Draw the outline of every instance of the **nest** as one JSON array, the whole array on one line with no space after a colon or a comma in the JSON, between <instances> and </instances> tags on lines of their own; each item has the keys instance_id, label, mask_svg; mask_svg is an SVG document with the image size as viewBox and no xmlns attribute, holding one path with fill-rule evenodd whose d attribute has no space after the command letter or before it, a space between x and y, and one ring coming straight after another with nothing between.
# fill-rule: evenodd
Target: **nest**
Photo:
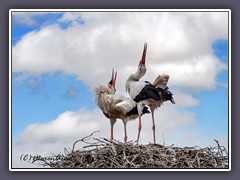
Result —
<instances>
[{"instance_id":1,"label":"nest","mask_svg":"<svg viewBox=\"0 0 240 180\"><path fill-rule=\"evenodd\" d=\"M72 151L65 156L60 160L55 162L47 163L50 168L120 168L190 168L228 168L228 155L227 151L224 147L219 145L218 141L216 139L215 141L217 145L214 147L201 148L197 146L193 147L183 147L165 146L157 144L137 145L132 142L123 143L116 141L112 142L112 144L109 140L102 138L101 139L95 138L92 139L96 142L90 143L86 141L91 135L75 142L73 145ZM74 151L75 144L80 141L87 143L87 146L83 147L83 150L78 150Z\"/></svg>"}]
</instances>

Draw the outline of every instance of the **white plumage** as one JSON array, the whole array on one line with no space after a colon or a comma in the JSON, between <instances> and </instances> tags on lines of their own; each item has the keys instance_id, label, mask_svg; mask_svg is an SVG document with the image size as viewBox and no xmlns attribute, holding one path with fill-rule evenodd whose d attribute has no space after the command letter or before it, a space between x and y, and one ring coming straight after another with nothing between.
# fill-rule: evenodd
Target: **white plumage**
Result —
<instances>
[{"instance_id":1,"label":"white plumage","mask_svg":"<svg viewBox=\"0 0 240 180\"><path fill-rule=\"evenodd\" d=\"M127 82L128 83L127 88L129 94L132 99L136 99L135 98L141 91L146 85L147 83L143 81L138 81L129 79Z\"/></svg>"},{"instance_id":2,"label":"white plumage","mask_svg":"<svg viewBox=\"0 0 240 180\"><path fill-rule=\"evenodd\" d=\"M113 140L113 127L117 119L122 119L124 126L124 131L125 135L124 138L124 142L128 141L127 140L127 134L126 125L129 120L137 119L138 115L137 106L136 102L132 100L132 99L119 94L115 94L115 90L116 74L115 75L115 79L112 74L112 78L108 85L108 87L103 86L99 85L101 86L95 88L95 99L98 106L102 111L107 118L110 119L111 129L110 141L112 142ZM150 112L146 109L148 108L143 105L141 105L139 111L141 114L148 113Z\"/></svg>"}]
</instances>

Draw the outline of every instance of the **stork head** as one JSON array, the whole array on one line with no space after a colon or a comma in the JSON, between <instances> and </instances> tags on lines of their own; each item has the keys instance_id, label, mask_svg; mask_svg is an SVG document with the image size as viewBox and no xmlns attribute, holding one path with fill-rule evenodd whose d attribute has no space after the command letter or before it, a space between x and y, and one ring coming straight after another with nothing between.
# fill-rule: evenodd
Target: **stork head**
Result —
<instances>
[{"instance_id":1,"label":"stork head","mask_svg":"<svg viewBox=\"0 0 240 180\"><path fill-rule=\"evenodd\" d=\"M108 88L114 91L114 94L116 92L115 83L116 83L117 71L115 73L115 77L114 74L114 68L112 71L112 75L111 79L108 84Z\"/></svg>"}]
</instances>

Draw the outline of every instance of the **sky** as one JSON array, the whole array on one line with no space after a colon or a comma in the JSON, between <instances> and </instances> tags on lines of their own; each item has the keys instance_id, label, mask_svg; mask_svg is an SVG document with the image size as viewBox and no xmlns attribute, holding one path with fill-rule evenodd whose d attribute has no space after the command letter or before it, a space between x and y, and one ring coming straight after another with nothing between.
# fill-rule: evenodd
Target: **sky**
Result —
<instances>
[{"instance_id":1,"label":"sky","mask_svg":"<svg viewBox=\"0 0 240 180\"><path fill-rule=\"evenodd\" d=\"M73 142L90 134L94 131L100 130L93 136L109 138L110 134L110 122L96 105L94 98L94 87L101 85L107 85L111 77L112 67L118 71L118 76L116 85L117 93L129 96L125 90L125 82L129 75L137 70L137 66L141 57L144 43L148 44L146 60L147 74L141 79L153 82L158 74L170 74L170 79L168 85L174 96L176 104L165 102L155 113L157 143L168 145L185 146L198 146L202 147L215 146L214 139L218 139L221 145L228 146L228 18L228 12L12 12L12 35L11 39L12 47L12 120L12 157L13 167L39 167L28 163L20 161L19 157L23 154L39 154L43 156L48 156L52 153L63 153L64 148L72 147ZM142 117L143 125L140 140L141 144L153 143L151 114ZM128 136L129 140L136 141L138 120L127 123ZM118 120L114 127L114 136L116 140L123 141L124 134L122 121ZM78 148L83 147L79 143Z\"/></svg>"}]
</instances>

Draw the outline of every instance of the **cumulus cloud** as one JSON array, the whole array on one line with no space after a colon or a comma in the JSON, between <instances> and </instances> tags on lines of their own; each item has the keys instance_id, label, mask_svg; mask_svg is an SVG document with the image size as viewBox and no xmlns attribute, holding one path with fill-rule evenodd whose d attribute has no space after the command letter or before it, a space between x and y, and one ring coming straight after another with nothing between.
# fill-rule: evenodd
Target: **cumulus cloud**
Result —
<instances>
[{"instance_id":1,"label":"cumulus cloud","mask_svg":"<svg viewBox=\"0 0 240 180\"><path fill-rule=\"evenodd\" d=\"M75 137L79 134L82 135L95 130L96 129L98 125L98 121L96 120L97 116L96 117L93 115L99 112L95 111L94 113L94 111L90 113L83 109L79 109L81 110L74 112L70 111L66 111L65 113L59 115L56 119L45 124L35 124L29 125L21 135L20 134L19 141L20 143L24 141L28 141L30 142L34 140L34 141L43 142L53 142L60 139L64 138ZM94 119L91 117L95 117Z\"/></svg>"},{"instance_id":2,"label":"cumulus cloud","mask_svg":"<svg viewBox=\"0 0 240 180\"><path fill-rule=\"evenodd\" d=\"M189 62L185 62L188 60L182 60L181 63L176 63L174 64L170 63L166 63L159 65L151 65L151 69L156 72L159 71L166 74L168 73L171 74L171 84L179 88L184 88L190 90L194 92L198 91L199 92L206 90L211 90L215 88L216 86L216 77L218 74L220 72L227 69L227 64L224 64L218 61L217 58L212 55L207 55L209 56L200 56L189 59Z\"/></svg>"},{"instance_id":3,"label":"cumulus cloud","mask_svg":"<svg viewBox=\"0 0 240 180\"><path fill-rule=\"evenodd\" d=\"M59 115L56 119L44 124L32 124L28 126L20 136L18 140L19 143L37 141L41 143L52 142L59 140L70 139L83 136L96 130L103 130L102 135L108 137L110 132L109 128L110 126L109 122L101 112L98 108L92 111L88 111L82 108L77 111L67 111ZM179 111L169 105L163 105L160 110L156 112L156 121L161 120L155 123L160 123L162 128L165 132L170 133L176 129L180 129L184 127L189 124L195 124L194 114L186 111ZM151 115L144 115L143 121L151 120ZM123 137L123 126L121 129L117 129L117 131L122 131L122 133L115 133L122 135L118 137ZM151 127L151 123L147 122L146 127ZM136 132L132 134L136 137ZM176 118L178 117L180 112L181 117ZM146 131L147 134L150 131ZM132 131L129 132L135 132L134 130ZM178 119L177 121L174 119ZM149 119L145 120L144 119Z\"/></svg>"},{"instance_id":4,"label":"cumulus cloud","mask_svg":"<svg viewBox=\"0 0 240 180\"><path fill-rule=\"evenodd\" d=\"M174 99L177 103L176 106L185 107L192 107L197 106L201 103L196 99L192 97L193 96L186 93L179 91L175 90L174 93Z\"/></svg>"},{"instance_id":5,"label":"cumulus cloud","mask_svg":"<svg viewBox=\"0 0 240 180\"><path fill-rule=\"evenodd\" d=\"M153 12L133 12L129 13L125 12L101 12L97 13L91 12L72 13L65 13L59 21L74 21L80 18L84 21L83 25L76 23L66 29L61 29L60 25L56 24L43 27L40 30L31 32L24 36L13 48L13 72L23 72L33 74L38 74L61 71L67 74L74 74L88 85L94 87L99 82L105 82L104 80L109 78L108 73L113 67L119 70L118 82L124 82L130 73L132 73L136 70L136 66L141 56L144 41L148 43L147 66L149 69L147 77L167 72L171 76L172 84L181 87L193 89L193 91L199 91L213 89L216 87L216 77L218 73L226 69L226 64L222 63L213 55L212 44L219 39L228 39L227 13L223 12L189 12L169 13L161 12L157 13Z\"/></svg>"}]
</instances>

